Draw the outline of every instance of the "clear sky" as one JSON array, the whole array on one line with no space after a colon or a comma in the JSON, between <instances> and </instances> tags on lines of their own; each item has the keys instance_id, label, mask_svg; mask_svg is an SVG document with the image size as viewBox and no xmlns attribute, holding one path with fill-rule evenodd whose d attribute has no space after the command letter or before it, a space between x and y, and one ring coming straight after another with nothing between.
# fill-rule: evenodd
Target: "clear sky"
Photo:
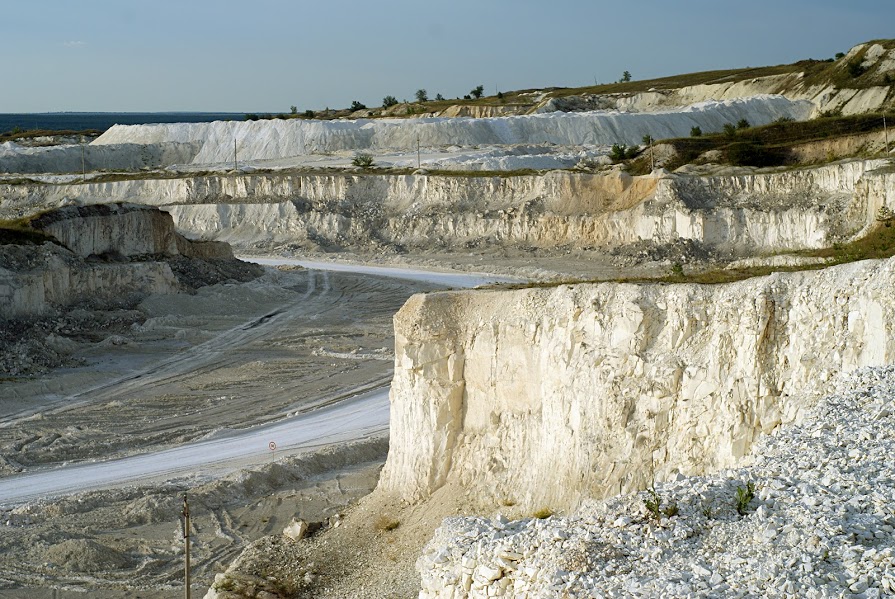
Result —
<instances>
[{"instance_id":1,"label":"clear sky","mask_svg":"<svg viewBox=\"0 0 895 599\"><path fill-rule=\"evenodd\" d=\"M292 104L301 110L348 106L352 100L378 106L386 94L409 100L420 87L451 99L482 83L488 92L550 86L577 86L617 80L626 69L639 79L704 70L789 63L806 58L827 58L865 40L895 37L895 0L559 0L317 0L313 2L276 0L1 0L3 83L0 87L0 112L91 111L190 111L287 112Z\"/></svg>"}]
</instances>

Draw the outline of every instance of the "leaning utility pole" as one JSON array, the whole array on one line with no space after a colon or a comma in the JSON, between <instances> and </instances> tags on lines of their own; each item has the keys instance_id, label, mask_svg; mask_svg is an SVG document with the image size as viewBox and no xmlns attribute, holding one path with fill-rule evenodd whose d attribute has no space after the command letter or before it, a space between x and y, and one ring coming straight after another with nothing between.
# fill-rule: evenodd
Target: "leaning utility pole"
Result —
<instances>
[{"instance_id":1,"label":"leaning utility pole","mask_svg":"<svg viewBox=\"0 0 895 599\"><path fill-rule=\"evenodd\" d=\"M190 576L190 519L189 508L186 494L184 494L183 501L182 521L183 523L183 533L185 544L185 599L191 599Z\"/></svg>"}]
</instances>

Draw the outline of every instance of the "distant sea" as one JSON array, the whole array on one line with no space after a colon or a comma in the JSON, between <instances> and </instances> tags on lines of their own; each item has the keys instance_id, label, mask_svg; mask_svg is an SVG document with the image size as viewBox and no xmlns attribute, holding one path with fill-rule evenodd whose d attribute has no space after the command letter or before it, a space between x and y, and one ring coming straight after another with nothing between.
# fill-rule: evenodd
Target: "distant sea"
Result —
<instances>
[{"instance_id":1,"label":"distant sea","mask_svg":"<svg viewBox=\"0 0 895 599\"><path fill-rule=\"evenodd\" d=\"M220 120L244 120L245 113L166 112L158 113L142 113L64 112L62 113L36 113L8 114L0 113L0 133L10 132L18 127L24 130L40 129L45 130L88 130L93 129L103 131L116 124L135 124L189 122L208 122Z\"/></svg>"}]
</instances>

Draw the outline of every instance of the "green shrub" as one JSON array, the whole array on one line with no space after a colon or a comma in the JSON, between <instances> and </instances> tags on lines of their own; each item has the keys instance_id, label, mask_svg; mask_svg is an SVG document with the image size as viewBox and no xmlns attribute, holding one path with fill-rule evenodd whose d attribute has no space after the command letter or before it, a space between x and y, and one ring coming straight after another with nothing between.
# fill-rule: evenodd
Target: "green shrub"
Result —
<instances>
[{"instance_id":1,"label":"green shrub","mask_svg":"<svg viewBox=\"0 0 895 599\"><path fill-rule=\"evenodd\" d=\"M554 513L552 509L545 507L535 511L532 515L533 517L539 519L545 519L553 515Z\"/></svg>"},{"instance_id":2,"label":"green shrub","mask_svg":"<svg viewBox=\"0 0 895 599\"><path fill-rule=\"evenodd\" d=\"M397 529L400 525L400 521L397 520L386 515L379 515L374 522L374 528L380 531L389 532Z\"/></svg>"},{"instance_id":3,"label":"green shrub","mask_svg":"<svg viewBox=\"0 0 895 599\"><path fill-rule=\"evenodd\" d=\"M703 133L700 127L699 126L695 126L691 128L690 132L690 136L693 137L701 137Z\"/></svg>"},{"instance_id":4,"label":"green shrub","mask_svg":"<svg viewBox=\"0 0 895 599\"><path fill-rule=\"evenodd\" d=\"M737 125L737 129L747 129L751 126L748 120L744 118L738 121Z\"/></svg>"},{"instance_id":5,"label":"green shrub","mask_svg":"<svg viewBox=\"0 0 895 599\"><path fill-rule=\"evenodd\" d=\"M483 85L479 85L477 86L471 90L470 95L476 99L478 99L482 97L484 92L484 87Z\"/></svg>"},{"instance_id":6,"label":"green shrub","mask_svg":"<svg viewBox=\"0 0 895 599\"><path fill-rule=\"evenodd\" d=\"M847 63L847 71L850 77L857 78L864 74L868 69L862 65L862 61L858 58L855 58Z\"/></svg>"},{"instance_id":7,"label":"green shrub","mask_svg":"<svg viewBox=\"0 0 895 599\"><path fill-rule=\"evenodd\" d=\"M315 114L316 113L312 110L309 109L304 112L304 116L307 118L314 118Z\"/></svg>"},{"instance_id":8,"label":"green shrub","mask_svg":"<svg viewBox=\"0 0 895 599\"><path fill-rule=\"evenodd\" d=\"M297 115L298 111L298 110L297 106L293 105L291 106L290 107L290 114L293 115Z\"/></svg>"},{"instance_id":9,"label":"green shrub","mask_svg":"<svg viewBox=\"0 0 895 599\"><path fill-rule=\"evenodd\" d=\"M658 522L660 521L662 516L671 517L678 515L679 511L678 505L673 502L669 503L662 509L662 499L654 486L647 490L649 497L644 500L644 504L650 518Z\"/></svg>"},{"instance_id":10,"label":"green shrub","mask_svg":"<svg viewBox=\"0 0 895 599\"><path fill-rule=\"evenodd\" d=\"M754 141L743 141L730 144L726 150L727 163L737 166L753 166L757 167L774 166L783 164L785 156L784 151L770 148Z\"/></svg>"},{"instance_id":11,"label":"green shrub","mask_svg":"<svg viewBox=\"0 0 895 599\"><path fill-rule=\"evenodd\" d=\"M353 100L349 110L354 111L363 110L367 108L367 106L356 100Z\"/></svg>"},{"instance_id":12,"label":"green shrub","mask_svg":"<svg viewBox=\"0 0 895 599\"><path fill-rule=\"evenodd\" d=\"M610 150L610 158L615 162L620 162L627 159L633 158L637 154L638 150L635 146L629 147L623 144L613 144Z\"/></svg>"},{"instance_id":13,"label":"green shrub","mask_svg":"<svg viewBox=\"0 0 895 599\"><path fill-rule=\"evenodd\" d=\"M745 515L751 502L755 496L755 487L752 482L748 482L745 487L737 487L736 492L735 506L738 514Z\"/></svg>"},{"instance_id":14,"label":"green shrub","mask_svg":"<svg viewBox=\"0 0 895 599\"><path fill-rule=\"evenodd\" d=\"M363 153L359 153L354 156L352 160L352 164L353 166L365 168L373 166L374 162L373 156L369 154Z\"/></svg>"},{"instance_id":15,"label":"green shrub","mask_svg":"<svg viewBox=\"0 0 895 599\"><path fill-rule=\"evenodd\" d=\"M723 132L725 136L729 138L733 138L736 136L737 128L733 123L726 123L723 127Z\"/></svg>"},{"instance_id":16,"label":"green shrub","mask_svg":"<svg viewBox=\"0 0 895 599\"><path fill-rule=\"evenodd\" d=\"M425 89L419 89L415 92L415 96L418 102L422 103L428 101L428 97L427 92Z\"/></svg>"},{"instance_id":17,"label":"green shrub","mask_svg":"<svg viewBox=\"0 0 895 599\"><path fill-rule=\"evenodd\" d=\"M398 104L398 100L392 95L388 95L383 98L382 107L386 109L390 107Z\"/></svg>"}]
</instances>

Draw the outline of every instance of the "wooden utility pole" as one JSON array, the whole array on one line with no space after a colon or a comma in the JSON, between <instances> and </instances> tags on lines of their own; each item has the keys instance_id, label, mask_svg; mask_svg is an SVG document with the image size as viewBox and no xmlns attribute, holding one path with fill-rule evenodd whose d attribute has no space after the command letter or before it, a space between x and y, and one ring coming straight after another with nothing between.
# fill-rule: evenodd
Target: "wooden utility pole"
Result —
<instances>
[{"instance_id":1,"label":"wooden utility pole","mask_svg":"<svg viewBox=\"0 0 895 599\"><path fill-rule=\"evenodd\" d=\"M190 519L189 508L186 494L184 494L183 501L183 510L182 514L183 530L185 545L185 599L191 599L190 564Z\"/></svg>"},{"instance_id":2,"label":"wooden utility pole","mask_svg":"<svg viewBox=\"0 0 895 599\"><path fill-rule=\"evenodd\" d=\"M889 150L889 146L887 130L886 116L884 114L883 119L884 128L885 142L885 147L886 153L888 156Z\"/></svg>"}]
</instances>

